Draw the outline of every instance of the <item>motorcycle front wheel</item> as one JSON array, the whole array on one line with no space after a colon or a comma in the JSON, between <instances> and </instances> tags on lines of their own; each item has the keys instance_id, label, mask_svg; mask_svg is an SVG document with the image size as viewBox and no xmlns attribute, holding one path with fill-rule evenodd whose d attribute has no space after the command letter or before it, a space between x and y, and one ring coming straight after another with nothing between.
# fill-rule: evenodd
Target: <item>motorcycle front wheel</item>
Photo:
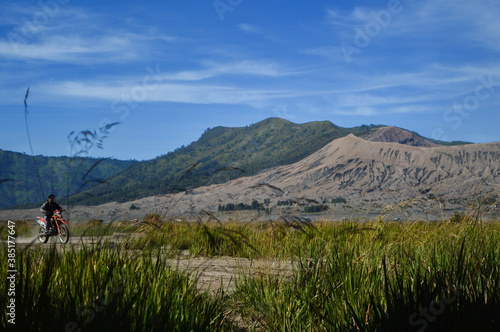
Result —
<instances>
[{"instance_id":1,"label":"motorcycle front wheel","mask_svg":"<svg viewBox=\"0 0 500 332\"><path fill-rule=\"evenodd\" d=\"M41 243L47 243L49 236L45 236L45 227L41 226L40 225L38 238Z\"/></svg>"},{"instance_id":2,"label":"motorcycle front wheel","mask_svg":"<svg viewBox=\"0 0 500 332\"><path fill-rule=\"evenodd\" d=\"M70 236L68 227L66 225L62 224L59 227L59 232L58 236L61 243L66 244L69 240L69 236Z\"/></svg>"}]
</instances>

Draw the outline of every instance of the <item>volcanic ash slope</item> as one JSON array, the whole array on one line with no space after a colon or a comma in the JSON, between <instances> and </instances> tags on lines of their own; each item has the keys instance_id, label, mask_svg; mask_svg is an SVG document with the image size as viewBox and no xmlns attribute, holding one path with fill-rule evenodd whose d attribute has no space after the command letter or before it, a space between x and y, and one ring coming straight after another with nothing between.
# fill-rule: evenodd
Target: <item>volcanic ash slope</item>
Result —
<instances>
[{"instance_id":1,"label":"volcanic ash slope","mask_svg":"<svg viewBox=\"0 0 500 332\"><path fill-rule=\"evenodd\" d=\"M305 198L318 200L327 200L337 197L345 197L352 201L368 197L380 199L382 203L392 204L394 200L400 201L431 193L445 197L469 197L476 189L476 195L498 193L500 186L500 143L473 144L448 147L429 147L413 146L396 143L376 142L366 141L351 134L345 137L333 141L320 150L297 163L273 168L251 177L241 178L222 184L198 188L186 194L179 194L172 198L177 208L183 210L196 208L214 210L219 204L236 203L242 202L248 204L254 199L261 201L266 198L280 200Z\"/></svg>"}]
</instances>

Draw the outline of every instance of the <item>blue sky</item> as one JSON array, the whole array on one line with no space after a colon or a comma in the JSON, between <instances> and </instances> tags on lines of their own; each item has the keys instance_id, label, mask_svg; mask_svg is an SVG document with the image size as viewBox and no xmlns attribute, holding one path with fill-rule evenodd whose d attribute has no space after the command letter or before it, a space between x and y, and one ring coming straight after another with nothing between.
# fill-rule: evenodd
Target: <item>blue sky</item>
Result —
<instances>
[{"instance_id":1,"label":"blue sky","mask_svg":"<svg viewBox=\"0 0 500 332\"><path fill-rule=\"evenodd\" d=\"M481 142L500 141L499 123L500 85L500 2L491 0L467 1L446 0L354 1L215 0L109 1L43 0L33 1L1 2L0 10L0 149L30 153L25 124L24 95L30 86L27 120L35 154L54 155L71 155L67 136L71 132L100 128L107 123L119 122L104 139L102 149L93 148L89 155L139 160L150 159L198 139L205 129L217 126L243 126L276 116L298 123L327 120L345 128L365 124L382 124L399 126L436 139Z\"/></svg>"}]
</instances>

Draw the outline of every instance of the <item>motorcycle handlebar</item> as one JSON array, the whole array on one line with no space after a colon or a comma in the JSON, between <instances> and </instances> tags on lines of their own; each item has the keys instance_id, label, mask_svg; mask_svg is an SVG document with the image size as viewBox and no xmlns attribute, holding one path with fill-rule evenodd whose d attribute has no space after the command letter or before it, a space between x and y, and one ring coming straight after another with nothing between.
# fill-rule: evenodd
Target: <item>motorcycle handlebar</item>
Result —
<instances>
[{"instance_id":1,"label":"motorcycle handlebar","mask_svg":"<svg viewBox=\"0 0 500 332\"><path fill-rule=\"evenodd\" d=\"M65 209L60 209L62 210L56 210L52 213L60 213L65 212ZM48 212L44 210L42 212L43 214L47 214Z\"/></svg>"}]
</instances>

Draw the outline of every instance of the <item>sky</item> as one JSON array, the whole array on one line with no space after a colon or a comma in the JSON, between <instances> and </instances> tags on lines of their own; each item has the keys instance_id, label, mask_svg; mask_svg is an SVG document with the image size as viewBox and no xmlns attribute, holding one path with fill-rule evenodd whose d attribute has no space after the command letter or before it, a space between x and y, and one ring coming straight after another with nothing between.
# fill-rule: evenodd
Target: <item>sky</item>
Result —
<instances>
[{"instance_id":1,"label":"sky","mask_svg":"<svg viewBox=\"0 0 500 332\"><path fill-rule=\"evenodd\" d=\"M149 160L197 140L206 129L218 126L243 127L271 117L281 117L296 123L326 120L343 127L371 124L391 125L417 132L426 137L448 141L461 140L479 143L500 141L500 3L496 0L412 0L366 1L243 0L121 1L38 0L0 2L0 149L38 155L81 155L122 159ZM91 140L92 146L84 146L84 131L94 132L101 141Z\"/></svg>"}]
</instances>

